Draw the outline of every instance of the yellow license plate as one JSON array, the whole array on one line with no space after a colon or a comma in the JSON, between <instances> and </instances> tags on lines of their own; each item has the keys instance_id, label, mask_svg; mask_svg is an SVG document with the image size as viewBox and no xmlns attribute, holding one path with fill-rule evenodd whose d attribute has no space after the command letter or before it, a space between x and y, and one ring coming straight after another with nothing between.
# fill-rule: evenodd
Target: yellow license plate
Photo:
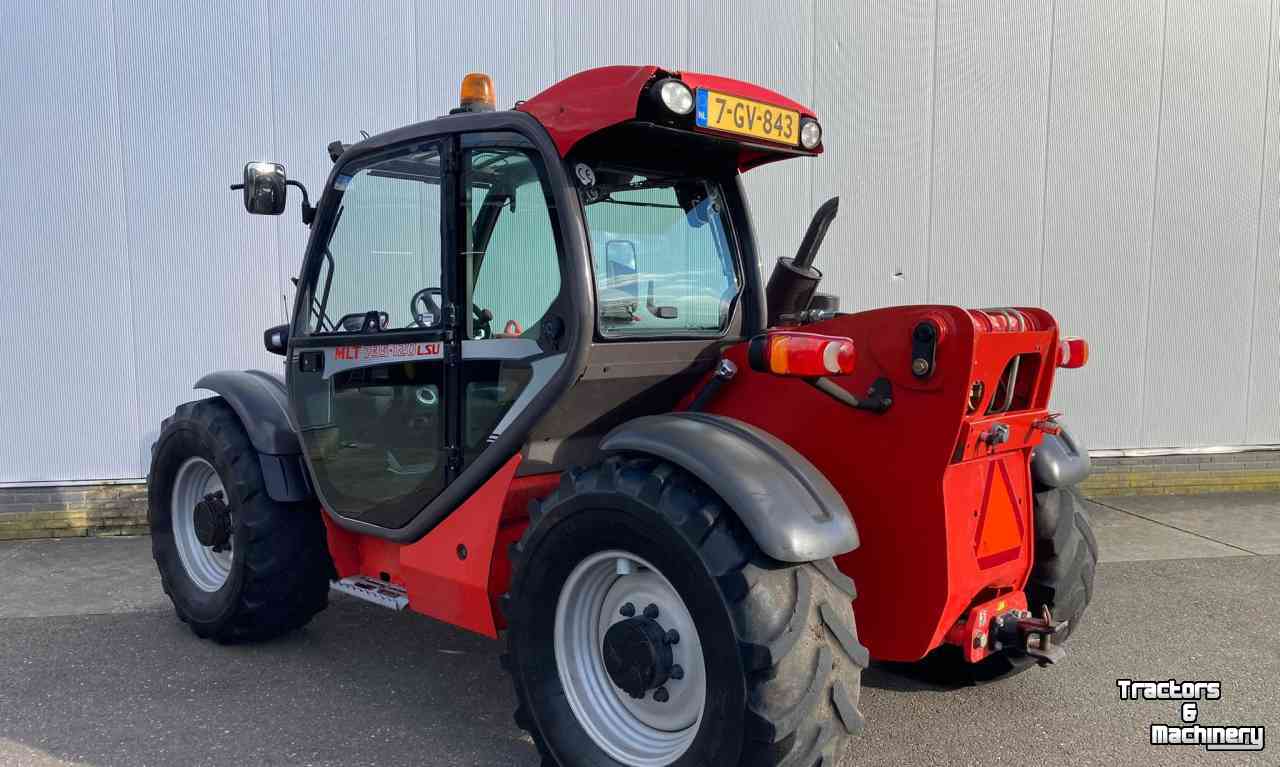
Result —
<instances>
[{"instance_id":1,"label":"yellow license plate","mask_svg":"<svg viewBox=\"0 0 1280 767\"><path fill-rule=\"evenodd\" d=\"M696 126L749 136L783 144L795 145L799 143L800 116L797 112L769 104L704 89L698 89L696 103Z\"/></svg>"}]
</instances>

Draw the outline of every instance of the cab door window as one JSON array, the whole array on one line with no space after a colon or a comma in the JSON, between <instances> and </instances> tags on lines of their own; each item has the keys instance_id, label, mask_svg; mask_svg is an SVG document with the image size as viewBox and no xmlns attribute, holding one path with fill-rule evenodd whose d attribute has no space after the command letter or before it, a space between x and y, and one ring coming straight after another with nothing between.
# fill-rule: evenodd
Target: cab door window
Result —
<instances>
[{"instance_id":1,"label":"cab door window","mask_svg":"<svg viewBox=\"0 0 1280 767\"><path fill-rule=\"evenodd\" d=\"M475 146L463 152L461 189L466 225L465 261L472 305L470 339L464 346L464 400L463 439L464 461L472 461L547 381L563 355L546 354L555 351L556 335L543 332L544 323L559 323L555 307L561 288L561 257L555 223L555 205L539 155L527 141L510 134L497 146Z\"/></svg>"},{"instance_id":2,"label":"cab door window","mask_svg":"<svg viewBox=\"0 0 1280 767\"><path fill-rule=\"evenodd\" d=\"M291 341L288 386L301 438L320 499L338 515L387 528L401 527L445 487L450 478L448 395L450 388L440 307L445 305L443 270L453 259L444 259L441 154L436 143L397 151L362 163L336 177L334 191L340 194L326 243L313 257L309 275L300 292L299 324L306 330Z\"/></svg>"},{"instance_id":3,"label":"cab door window","mask_svg":"<svg viewBox=\"0 0 1280 767\"><path fill-rule=\"evenodd\" d=\"M441 171L439 151L433 146L376 160L335 179L335 189L343 193L315 284L309 327L310 333L351 333L363 330L371 312L376 314L379 330L412 329L438 325L442 300L441 221Z\"/></svg>"}]
</instances>

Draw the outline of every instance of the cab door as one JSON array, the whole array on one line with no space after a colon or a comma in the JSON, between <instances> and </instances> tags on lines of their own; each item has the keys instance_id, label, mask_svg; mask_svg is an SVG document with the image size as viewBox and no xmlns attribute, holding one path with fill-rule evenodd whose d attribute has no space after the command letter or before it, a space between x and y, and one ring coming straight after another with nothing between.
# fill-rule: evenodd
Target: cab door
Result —
<instances>
[{"instance_id":1,"label":"cab door","mask_svg":"<svg viewBox=\"0 0 1280 767\"><path fill-rule=\"evenodd\" d=\"M470 467L547 386L566 359L564 343L573 301L564 293L566 267L555 199L543 159L530 140L514 132L465 133L461 138L459 202L460 265L466 292L468 338L462 347L462 459Z\"/></svg>"},{"instance_id":2,"label":"cab door","mask_svg":"<svg viewBox=\"0 0 1280 767\"><path fill-rule=\"evenodd\" d=\"M456 245L447 217L447 203L456 184L450 160L455 139L414 143L347 163L336 175L313 238L299 291L287 372L292 412L317 494L333 515L383 528L402 528L454 478L461 468L458 388L460 347Z\"/></svg>"}]
</instances>

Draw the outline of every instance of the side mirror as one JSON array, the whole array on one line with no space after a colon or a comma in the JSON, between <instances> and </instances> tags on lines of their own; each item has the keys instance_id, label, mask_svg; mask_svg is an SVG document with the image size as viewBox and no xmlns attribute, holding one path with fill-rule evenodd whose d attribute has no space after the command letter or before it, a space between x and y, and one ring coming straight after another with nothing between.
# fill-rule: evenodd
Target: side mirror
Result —
<instances>
[{"instance_id":1,"label":"side mirror","mask_svg":"<svg viewBox=\"0 0 1280 767\"><path fill-rule=\"evenodd\" d=\"M289 325L280 325L267 329L264 333L263 337L266 350L271 353L283 356L287 354L288 343L290 334L289 329Z\"/></svg>"},{"instance_id":2,"label":"side mirror","mask_svg":"<svg viewBox=\"0 0 1280 767\"><path fill-rule=\"evenodd\" d=\"M278 163L258 162L250 162L245 165L243 175L243 192L245 209L251 214L270 215L279 215L284 212L287 201L287 178L284 166Z\"/></svg>"},{"instance_id":3,"label":"side mirror","mask_svg":"<svg viewBox=\"0 0 1280 767\"><path fill-rule=\"evenodd\" d=\"M639 296L638 273L635 242L627 240L616 239L607 241L605 249L606 275L610 286L630 295L638 301Z\"/></svg>"}]
</instances>

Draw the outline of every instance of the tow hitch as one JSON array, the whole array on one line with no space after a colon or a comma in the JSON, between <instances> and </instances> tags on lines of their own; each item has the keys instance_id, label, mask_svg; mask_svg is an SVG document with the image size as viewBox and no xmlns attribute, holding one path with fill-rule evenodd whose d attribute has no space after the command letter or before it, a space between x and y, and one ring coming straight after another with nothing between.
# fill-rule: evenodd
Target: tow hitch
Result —
<instances>
[{"instance_id":1,"label":"tow hitch","mask_svg":"<svg viewBox=\"0 0 1280 767\"><path fill-rule=\"evenodd\" d=\"M1065 650L1054 643L1054 637L1067 628L1068 621L1054 621L1046 604L1039 619L1032 616L1032 612L1025 610L1015 610L996 617L991 624L991 647L998 652L1004 650L1023 653L1036 659L1041 666L1052 664L1065 657Z\"/></svg>"},{"instance_id":2,"label":"tow hitch","mask_svg":"<svg viewBox=\"0 0 1280 767\"><path fill-rule=\"evenodd\" d=\"M1056 643L1056 637L1067 630L1068 621L1055 621L1047 607L1042 608L1041 616L1037 618L1027 608L1025 596L1016 592L972 607L963 620L956 624L948 634L946 641L959 647L968 663L977 663L996 653L1031 657L1041 666L1055 663L1065 657L1065 650Z\"/></svg>"}]
</instances>

